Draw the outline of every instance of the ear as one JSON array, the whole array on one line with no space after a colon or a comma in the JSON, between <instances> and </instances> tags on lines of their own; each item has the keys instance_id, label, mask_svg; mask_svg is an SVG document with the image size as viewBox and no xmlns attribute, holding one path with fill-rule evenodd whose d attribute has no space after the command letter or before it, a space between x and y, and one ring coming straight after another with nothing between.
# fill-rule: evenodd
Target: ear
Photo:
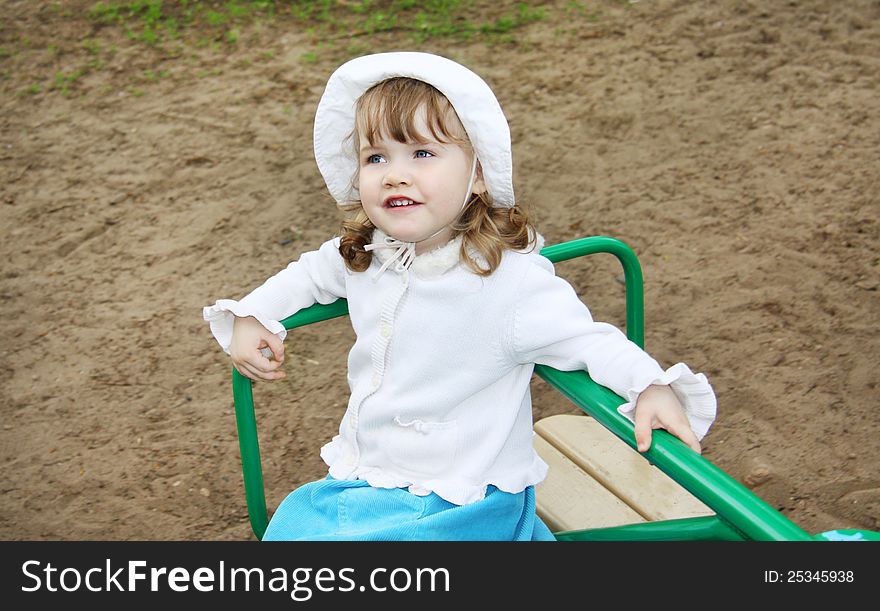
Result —
<instances>
[{"instance_id":1,"label":"ear","mask_svg":"<svg viewBox=\"0 0 880 611\"><path fill-rule=\"evenodd\" d=\"M482 193L487 191L483 175L481 163L478 160L474 182L472 188L472 193L477 194Z\"/></svg>"}]
</instances>

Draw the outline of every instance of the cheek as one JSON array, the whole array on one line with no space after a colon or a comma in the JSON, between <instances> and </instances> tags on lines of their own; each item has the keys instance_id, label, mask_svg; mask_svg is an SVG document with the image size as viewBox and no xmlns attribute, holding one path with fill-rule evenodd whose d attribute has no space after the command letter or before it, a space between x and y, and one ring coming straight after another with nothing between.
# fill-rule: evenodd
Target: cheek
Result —
<instances>
[{"instance_id":1,"label":"cheek","mask_svg":"<svg viewBox=\"0 0 880 611\"><path fill-rule=\"evenodd\" d=\"M382 204L382 195L373 188L368 185L363 185L359 190L360 201L363 209L374 223L375 225L375 220L374 216L378 214L380 210L384 208Z\"/></svg>"},{"instance_id":2,"label":"cheek","mask_svg":"<svg viewBox=\"0 0 880 611\"><path fill-rule=\"evenodd\" d=\"M379 222L378 224L379 219L374 214L375 209L364 205L363 210L367 217L374 227L379 227Z\"/></svg>"},{"instance_id":3,"label":"cheek","mask_svg":"<svg viewBox=\"0 0 880 611\"><path fill-rule=\"evenodd\" d=\"M380 183L384 175L384 164L367 164L359 168L357 175L358 181L365 183Z\"/></svg>"},{"instance_id":4,"label":"cheek","mask_svg":"<svg viewBox=\"0 0 880 611\"><path fill-rule=\"evenodd\" d=\"M375 181L371 179L369 172L364 172L362 169L357 178L358 189L362 196L375 194L376 190Z\"/></svg>"}]
</instances>

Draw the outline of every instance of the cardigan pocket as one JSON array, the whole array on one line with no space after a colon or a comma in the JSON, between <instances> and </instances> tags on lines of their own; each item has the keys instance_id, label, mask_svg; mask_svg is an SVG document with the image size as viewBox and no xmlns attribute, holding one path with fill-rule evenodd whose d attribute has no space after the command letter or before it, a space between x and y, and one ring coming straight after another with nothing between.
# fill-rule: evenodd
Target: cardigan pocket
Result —
<instances>
[{"instance_id":1,"label":"cardigan pocket","mask_svg":"<svg viewBox=\"0 0 880 611\"><path fill-rule=\"evenodd\" d=\"M453 420L445 422L428 422L418 419L407 420L399 415L394 417L391 437L386 446L386 451L391 462L408 472L433 476L440 475L447 471L454 465L458 449L458 436L457 421Z\"/></svg>"}]
</instances>

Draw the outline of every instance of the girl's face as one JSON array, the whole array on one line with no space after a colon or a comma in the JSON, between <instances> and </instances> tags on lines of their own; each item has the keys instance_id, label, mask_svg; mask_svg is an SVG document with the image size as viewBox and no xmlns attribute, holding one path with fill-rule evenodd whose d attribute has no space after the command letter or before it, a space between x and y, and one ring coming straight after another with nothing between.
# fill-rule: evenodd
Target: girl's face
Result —
<instances>
[{"instance_id":1,"label":"girl's face","mask_svg":"<svg viewBox=\"0 0 880 611\"><path fill-rule=\"evenodd\" d=\"M468 190L473 160L472 154L457 144L440 142L431 137L423 137L424 142L399 142L382 134L372 145L362 140L359 152L358 186L364 211L372 223L388 235L402 241L416 242L416 254L427 252L446 244L454 233L449 226L459 215L466 196L484 190L483 179L475 178L473 186ZM416 120L418 134L431 134L422 111Z\"/></svg>"}]
</instances>

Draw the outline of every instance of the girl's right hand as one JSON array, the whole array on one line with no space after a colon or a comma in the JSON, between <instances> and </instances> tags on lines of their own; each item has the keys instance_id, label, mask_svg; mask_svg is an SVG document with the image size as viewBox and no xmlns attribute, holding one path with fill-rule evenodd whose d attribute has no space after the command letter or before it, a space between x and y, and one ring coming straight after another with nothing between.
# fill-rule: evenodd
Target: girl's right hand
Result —
<instances>
[{"instance_id":1,"label":"girl's right hand","mask_svg":"<svg viewBox=\"0 0 880 611\"><path fill-rule=\"evenodd\" d=\"M252 317L235 317L232 340L230 346L229 352L236 370L244 376L255 381L263 380L272 381L284 378L286 374L279 369L284 359L284 347L282 341L274 334L269 331L258 321ZM267 347L272 355L271 360L260 351Z\"/></svg>"}]
</instances>

